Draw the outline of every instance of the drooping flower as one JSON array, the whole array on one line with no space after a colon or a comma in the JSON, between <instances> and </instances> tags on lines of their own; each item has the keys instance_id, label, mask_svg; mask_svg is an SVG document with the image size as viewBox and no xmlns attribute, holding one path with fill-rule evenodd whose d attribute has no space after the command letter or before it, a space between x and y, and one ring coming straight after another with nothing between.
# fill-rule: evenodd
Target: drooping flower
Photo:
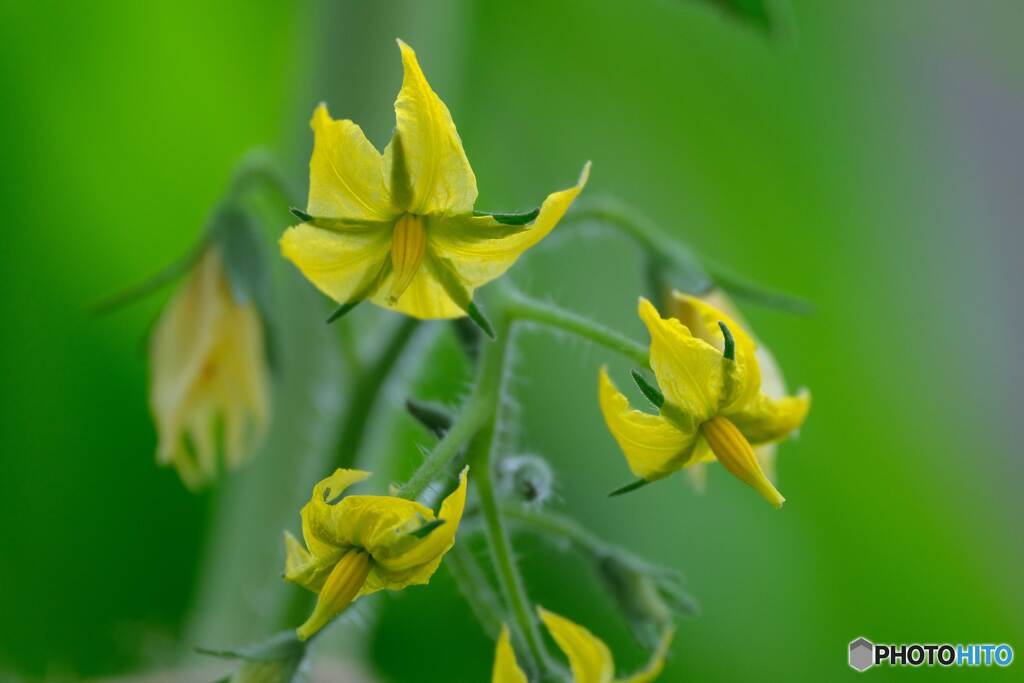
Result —
<instances>
[{"instance_id":1,"label":"drooping flower","mask_svg":"<svg viewBox=\"0 0 1024 683\"><path fill-rule=\"evenodd\" d=\"M604 368L600 371L599 392L601 408L606 424L625 454L630 470L644 482L658 480L685 466L717 459L735 476L749 485L778 508L785 500L765 475L751 446L783 440L801 426L811 403L807 392L774 400L761 391L761 375L753 339L730 317L701 300L677 293L693 308L704 324L695 333L674 318L663 319L651 303L641 297L638 311L651 336L650 361L661 393L653 397L661 412L658 416L631 409L627 398L615 387Z\"/></svg>"},{"instance_id":2,"label":"drooping flower","mask_svg":"<svg viewBox=\"0 0 1024 683\"><path fill-rule=\"evenodd\" d=\"M418 502L390 496L360 495L343 496L345 489L371 476L366 471L339 469L315 486L310 501L301 509L302 529L305 546L289 533L285 532L286 556L285 579L319 594L313 613L296 631L300 639L307 640L348 607L356 598L384 589L397 591L410 585L427 583L454 542L466 500L467 468L462 471L458 486L442 503L438 514Z\"/></svg>"},{"instance_id":3,"label":"drooping flower","mask_svg":"<svg viewBox=\"0 0 1024 683\"><path fill-rule=\"evenodd\" d=\"M698 308L692 304L693 297L682 296L670 290L665 302L668 316L678 319L696 337L715 344L715 330L707 325ZM785 381L780 367L774 355L755 337L756 346L755 353L761 376L761 392L773 400L783 399L787 392ZM749 329L734 303L722 289L715 288L697 297L701 301L719 310L733 320L743 329ZM779 441L772 441L753 445L753 449L758 462L769 481L777 483L776 462ZM708 463L698 462L686 468L694 487L699 491L705 490Z\"/></svg>"},{"instance_id":4,"label":"drooping flower","mask_svg":"<svg viewBox=\"0 0 1024 683\"><path fill-rule=\"evenodd\" d=\"M269 383L263 322L254 302L239 303L232 292L225 270L220 245L207 246L189 276L162 313L153 331L149 348L151 378L149 400L158 435L156 457L159 463L174 465L185 484L194 489L217 477L221 453L227 469L234 468L255 450L265 430L269 412Z\"/></svg>"},{"instance_id":5,"label":"drooping flower","mask_svg":"<svg viewBox=\"0 0 1024 683\"><path fill-rule=\"evenodd\" d=\"M572 671L574 683L647 683L656 679L661 673L674 632L670 627L666 629L656 650L645 669L633 675L620 679L615 679L615 664L608 646L588 630L563 617L538 607L538 614L554 640L567 657ZM527 677L517 663L507 626L503 626L497 643L491 683L526 683Z\"/></svg>"},{"instance_id":6,"label":"drooping flower","mask_svg":"<svg viewBox=\"0 0 1024 683\"><path fill-rule=\"evenodd\" d=\"M472 303L474 290L503 274L523 252L540 241L552 230L586 183L590 164L585 166L576 186L549 195L539 209L519 215L475 212L477 183L448 109L428 84L411 47L399 41L405 76L395 104L396 130L382 156L353 121L332 119L323 103L315 109L311 123L315 139L310 168L310 189L306 212L295 212L304 222L287 230L281 239L281 250L315 286L342 305L338 315L365 299L418 318L453 318L475 313Z\"/></svg>"}]
</instances>

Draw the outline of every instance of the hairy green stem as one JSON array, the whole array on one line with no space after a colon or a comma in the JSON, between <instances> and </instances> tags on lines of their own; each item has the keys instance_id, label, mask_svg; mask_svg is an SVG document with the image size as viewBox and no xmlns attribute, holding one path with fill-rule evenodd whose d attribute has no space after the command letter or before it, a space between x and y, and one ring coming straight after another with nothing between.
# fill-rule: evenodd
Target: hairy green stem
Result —
<instances>
[{"instance_id":1,"label":"hairy green stem","mask_svg":"<svg viewBox=\"0 0 1024 683\"><path fill-rule=\"evenodd\" d=\"M512 545L499 509L493 478L491 462L494 447L502 387L504 365L509 341L510 327L508 318L502 318L498 328L498 338L484 348L481 360L481 375L479 385L485 390L475 397L487 408L487 418L472 438L467 449L467 457L478 494L491 556L502 592L517 639L522 645L524 663L533 674L540 675L544 672L547 658L538 626L513 554Z\"/></svg>"},{"instance_id":2,"label":"hairy green stem","mask_svg":"<svg viewBox=\"0 0 1024 683\"><path fill-rule=\"evenodd\" d=\"M504 516L519 523L546 534L566 539L581 549L598 556L606 554L611 546L592 532L582 526L575 520L566 516L537 509L533 510L520 505L514 505L507 504L501 506L501 511Z\"/></svg>"},{"instance_id":3,"label":"hairy green stem","mask_svg":"<svg viewBox=\"0 0 1024 683\"><path fill-rule=\"evenodd\" d=\"M352 467L363 445L373 410L377 405L383 387L406 347L419 326L420 320L404 316L394 329L380 352L366 369L356 372L352 388L351 398L345 409L338 435L334 455L328 469ZM312 595L305 591L297 592L284 605L279 620L279 624L283 629L303 620L311 607Z\"/></svg>"},{"instance_id":4,"label":"hairy green stem","mask_svg":"<svg viewBox=\"0 0 1024 683\"><path fill-rule=\"evenodd\" d=\"M445 565L452 575L477 619L486 633L496 639L503 620L503 609L481 566L465 542L455 544L445 557Z\"/></svg>"},{"instance_id":5,"label":"hairy green stem","mask_svg":"<svg viewBox=\"0 0 1024 683\"><path fill-rule=\"evenodd\" d=\"M649 355L646 347L616 331L575 313L528 297L521 293L509 291L504 310L510 319L533 322L564 331L586 339L628 357L643 367L649 367Z\"/></svg>"}]
</instances>

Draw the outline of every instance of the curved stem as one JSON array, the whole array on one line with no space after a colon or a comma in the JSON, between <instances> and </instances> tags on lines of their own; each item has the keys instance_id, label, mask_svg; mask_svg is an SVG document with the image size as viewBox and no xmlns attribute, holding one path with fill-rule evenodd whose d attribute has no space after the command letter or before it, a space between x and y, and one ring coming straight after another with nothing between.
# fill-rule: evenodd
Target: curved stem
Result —
<instances>
[{"instance_id":1,"label":"curved stem","mask_svg":"<svg viewBox=\"0 0 1024 683\"><path fill-rule=\"evenodd\" d=\"M510 319L539 323L546 326L564 331L589 340L625 356L645 367L649 366L649 352L644 346L620 333L582 316L549 304L532 299L518 292L507 292L506 313Z\"/></svg>"},{"instance_id":2,"label":"curved stem","mask_svg":"<svg viewBox=\"0 0 1024 683\"><path fill-rule=\"evenodd\" d=\"M576 520L560 514L538 510L531 510L522 506L510 505L501 505L501 512L506 517L543 533L563 538L589 553L596 555L603 555L609 550L610 545L595 534L582 526Z\"/></svg>"},{"instance_id":3,"label":"curved stem","mask_svg":"<svg viewBox=\"0 0 1024 683\"><path fill-rule=\"evenodd\" d=\"M444 474L463 447L486 423L496 411L507 344L507 340L502 338L509 332L506 324L500 331L500 336L496 341L484 343L472 393L449 430L407 482L399 487L394 495L409 499L417 498L432 481Z\"/></svg>"},{"instance_id":4,"label":"curved stem","mask_svg":"<svg viewBox=\"0 0 1024 683\"><path fill-rule=\"evenodd\" d=\"M760 305L799 315L811 315L816 311L813 303L795 295L765 287L748 278L738 274L703 254L698 253L665 235L656 225L637 215L636 211L623 204L608 199L581 205L566 215L559 224L563 227L591 222L600 222L615 228L635 241L655 262L670 263L684 271L694 281L678 285L691 289L691 293L700 294L716 285L736 296Z\"/></svg>"}]
</instances>

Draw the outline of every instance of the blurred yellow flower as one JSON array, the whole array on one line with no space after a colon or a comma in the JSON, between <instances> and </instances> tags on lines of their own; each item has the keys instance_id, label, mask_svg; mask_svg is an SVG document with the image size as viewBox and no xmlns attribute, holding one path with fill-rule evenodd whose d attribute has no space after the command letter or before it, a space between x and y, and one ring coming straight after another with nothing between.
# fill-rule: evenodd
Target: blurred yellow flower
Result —
<instances>
[{"instance_id":1,"label":"blurred yellow flower","mask_svg":"<svg viewBox=\"0 0 1024 683\"><path fill-rule=\"evenodd\" d=\"M151 379L149 400L158 435L157 457L158 463L173 465L187 486L195 489L218 476L220 453L227 467L234 468L256 448L265 430L269 412L269 383L262 321L254 303L238 304L233 296L226 277L219 246L208 246L185 282L161 314L151 337L149 349Z\"/></svg>"},{"instance_id":2,"label":"blurred yellow flower","mask_svg":"<svg viewBox=\"0 0 1024 683\"><path fill-rule=\"evenodd\" d=\"M665 304L668 317L676 318L696 336L714 344L714 330L707 325L698 308L692 304L692 297L681 296L668 290ZM784 376L773 354L755 337L757 344L755 355L761 372L761 392L772 399L782 399L787 392ZM749 329L734 303L722 289L715 288L697 297L703 302L721 311L744 329ZM753 449L758 462L769 481L777 483L776 464L778 441L755 444ZM699 492L706 488L707 462L697 462L686 468L692 483Z\"/></svg>"},{"instance_id":3,"label":"blurred yellow flower","mask_svg":"<svg viewBox=\"0 0 1024 683\"><path fill-rule=\"evenodd\" d=\"M316 606L308 619L297 630L298 637L305 641L319 631L357 598L383 589L398 590L410 585L427 583L454 542L465 504L468 467L461 472L458 487L443 501L438 515L418 502L389 496L356 495L341 497L345 489L371 476L365 471L339 469L315 486L310 501L300 510L305 548L291 533L285 532L286 556L285 579L319 594Z\"/></svg>"},{"instance_id":4,"label":"blurred yellow flower","mask_svg":"<svg viewBox=\"0 0 1024 683\"><path fill-rule=\"evenodd\" d=\"M297 212L304 222L287 230L281 238L281 250L317 288L341 304L351 306L365 299L418 318L456 318L470 313L474 289L502 275L524 251L543 239L557 223L587 182L589 163L575 186L549 195L538 210L524 214L484 214L473 211L477 195L476 180L447 107L432 90L420 68L413 49L399 40L405 76L395 104L396 130L382 156L353 121L332 119L323 103L314 112L311 123L315 138L310 167L310 188L306 212Z\"/></svg>"},{"instance_id":5,"label":"blurred yellow flower","mask_svg":"<svg viewBox=\"0 0 1024 683\"><path fill-rule=\"evenodd\" d=\"M671 628L666 630L650 662L643 671L623 679L614 679L615 667L611 652L606 644L585 628L538 606L538 614L557 644L569 661L574 683L645 683L655 680L661 673L674 632ZM526 683L526 676L517 663L507 627L503 626L498 639L492 676L492 683Z\"/></svg>"},{"instance_id":6,"label":"blurred yellow flower","mask_svg":"<svg viewBox=\"0 0 1024 683\"><path fill-rule=\"evenodd\" d=\"M682 303L691 308L702 324L692 330L673 318L663 319L649 300L640 299L639 314L651 336L651 366L664 397L658 416L631 409L627 398L615 387L604 368L600 371L599 392L601 408L607 425L623 451L632 472L646 481L655 481L683 467L717 458L732 474L749 485L777 508L785 501L760 467L751 445L783 440L804 422L811 399L806 391L797 396L774 399L761 392L761 375L753 339L729 316L697 298L675 293Z\"/></svg>"}]
</instances>

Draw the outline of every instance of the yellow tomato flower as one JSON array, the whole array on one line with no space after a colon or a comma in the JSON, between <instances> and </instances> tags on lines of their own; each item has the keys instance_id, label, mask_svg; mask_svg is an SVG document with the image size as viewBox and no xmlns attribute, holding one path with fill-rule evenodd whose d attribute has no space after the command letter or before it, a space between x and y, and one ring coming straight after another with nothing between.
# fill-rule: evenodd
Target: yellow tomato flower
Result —
<instances>
[{"instance_id":1,"label":"yellow tomato flower","mask_svg":"<svg viewBox=\"0 0 1024 683\"><path fill-rule=\"evenodd\" d=\"M643 671L623 679L614 679L615 667L613 657L607 645L585 628L538 606L538 614L556 643L568 659L575 683L647 683L656 679L661 673L674 632L671 628L666 630L650 662ZM492 683L526 683L527 678L516 661L507 626L503 626L498 639L492 676Z\"/></svg>"},{"instance_id":2,"label":"yellow tomato flower","mask_svg":"<svg viewBox=\"0 0 1024 683\"><path fill-rule=\"evenodd\" d=\"M160 316L152 335L149 348L151 379L149 400L158 435L157 457L158 463L174 465L185 484L194 489L216 477L220 452L228 468L234 468L255 449L265 430L269 412L269 384L262 321L254 303L238 304L232 294L224 269L220 248L211 246L206 248L190 275Z\"/></svg>"},{"instance_id":3,"label":"yellow tomato flower","mask_svg":"<svg viewBox=\"0 0 1024 683\"><path fill-rule=\"evenodd\" d=\"M624 453L631 471L645 481L655 481L681 468L717 458L732 474L749 485L778 508L785 500L763 472L751 446L783 440L803 423L811 401L807 391L793 397L771 398L761 392L761 374L753 339L729 316L694 297L675 294L695 310L703 325L691 330L674 318L663 319L648 300L641 298L638 311L651 336L651 366L664 397L658 416L631 409L627 398L616 388L603 367L600 373L599 388L600 404L606 423Z\"/></svg>"},{"instance_id":4,"label":"yellow tomato flower","mask_svg":"<svg viewBox=\"0 0 1024 683\"><path fill-rule=\"evenodd\" d=\"M356 495L341 497L345 489L371 476L365 471L339 469L315 486L310 501L300 510L305 547L290 533L285 532L286 556L285 579L319 594L316 606L308 619L296 630L300 639L307 640L343 611L357 598L383 589L398 590L410 585L427 583L454 542L465 504L468 467L462 471L458 487L443 501L438 515L420 503L390 496Z\"/></svg>"},{"instance_id":5,"label":"yellow tomato flower","mask_svg":"<svg viewBox=\"0 0 1024 683\"><path fill-rule=\"evenodd\" d=\"M698 308L692 304L692 297L681 296L672 291L668 291L665 304L668 316L677 319L697 337L714 344L714 330L708 327ZM761 372L761 392L770 398L778 400L783 398L787 392L785 381L780 366L772 353L755 337L757 344L755 355ZM722 289L716 288L699 296L701 301L723 312L744 329L749 328L733 302ZM778 441L754 445L753 449L758 462L766 476L773 483L777 482L776 465ZM700 462L686 468L692 483L699 492L706 488L707 463Z\"/></svg>"},{"instance_id":6,"label":"yellow tomato flower","mask_svg":"<svg viewBox=\"0 0 1024 683\"><path fill-rule=\"evenodd\" d=\"M365 299L418 318L456 318L470 313L474 289L502 275L524 251L543 239L558 222L587 182L589 163L574 187L549 195L538 211L522 214L482 214L473 210L477 195L476 180L447 107L429 86L411 47L399 40L405 76L395 104L396 130L382 156L366 138L360 128L350 120L333 120L323 103L315 109L311 123L315 138L310 167L310 188L306 212L296 212L305 222L288 229L281 239L281 251L318 288L343 306L339 314Z\"/></svg>"}]
</instances>

